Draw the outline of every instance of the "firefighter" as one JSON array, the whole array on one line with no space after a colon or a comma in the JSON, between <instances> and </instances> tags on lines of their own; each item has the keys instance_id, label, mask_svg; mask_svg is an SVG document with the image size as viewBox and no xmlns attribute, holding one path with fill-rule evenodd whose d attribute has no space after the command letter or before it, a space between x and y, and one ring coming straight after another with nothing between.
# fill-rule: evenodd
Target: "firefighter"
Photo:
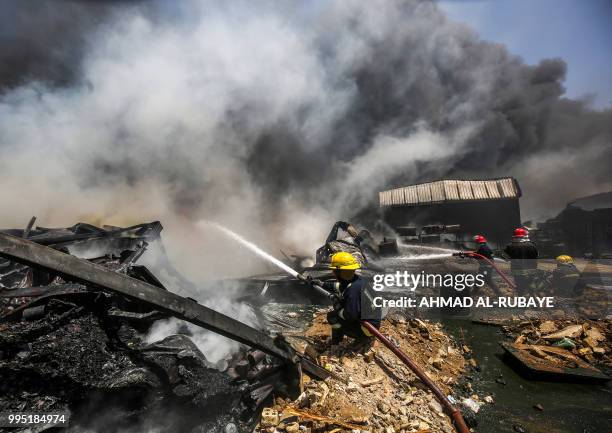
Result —
<instances>
[{"instance_id":1,"label":"firefighter","mask_svg":"<svg viewBox=\"0 0 612 433\"><path fill-rule=\"evenodd\" d=\"M490 263L483 259L479 259L479 266L478 273L485 275L485 281L495 294L499 296L501 293L499 288L493 279L493 269ZM476 253L483 256L492 261L494 261L493 252L489 246L485 237L481 234L474 236L473 240L478 246ZM480 287L475 287L473 294L477 295Z\"/></svg>"},{"instance_id":2,"label":"firefighter","mask_svg":"<svg viewBox=\"0 0 612 433\"><path fill-rule=\"evenodd\" d=\"M578 295L578 283L580 279L580 272L575 265L571 256L567 255L561 255L556 257L557 267L552 271L551 284L553 288L560 297L572 297Z\"/></svg>"},{"instance_id":3,"label":"firefighter","mask_svg":"<svg viewBox=\"0 0 612 433\"><path fill-rule=\"evenodd\" d=\"M363 318L376 327L380 327L380 317L378 312L374 310L368 285L364 279L355 273L361 266L354 256L347 252L336 252L331 258L331 263L330 267L333 271L336 281L328 281L322 284L326 290L336 294L333 310L327 315L327 319L332 328L332 336L331 341L332 347L340 343L345 335L356 340L357 346L366 350L373 344L373 336L360 324Z\"/></svg>"},{"instance_id":4,"label":"firefighter","mask_svg":"<svg viewBox=\"0 0 612 433\"><path fill-rule=\"evenodd\" d=\"M337 221L333 226L323 246L316 251L316 263L329 263L331 257L334 253L343 251L351 253L361 265L366 265L368 260L364 247L369 246L367 236L370 234L366 231L358 232L356 228L350 223L343 221ZM338 238L340 230L346 232L343 238Z\"/></svg>"},{"instance_id":5,"label":"firefighter","mask_svg":"<svg viewBox=\"0 0 612 433\"><path fill-rule=\"evenodd\" d=\"M511 260L511 270L515 283L518 295L523 296L536 290L536 286L538 279L537 261L538 255L538 251L534 243L530 241L527 230L521 227L514 230L514 232L511 243L507 245L504 251L508 255Z\"/></svg>"}]
</instances>

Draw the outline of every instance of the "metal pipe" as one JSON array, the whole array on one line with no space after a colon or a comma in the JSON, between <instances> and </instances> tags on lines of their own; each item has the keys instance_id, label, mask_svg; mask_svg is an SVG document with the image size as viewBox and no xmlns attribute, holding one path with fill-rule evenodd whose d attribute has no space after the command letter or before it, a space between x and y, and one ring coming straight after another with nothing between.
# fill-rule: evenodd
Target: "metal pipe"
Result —
<instances>
[{"instance_id":1,"label":"metal pipe","mask_svg":"<svg viewBox=\"0 0 612 433\"><path fill-rule=\"evenodd\" d=\"M452 405L448 399L432 380L428 377L422 369L415 363L401 350L396 346L374 326L368 322L362 319L361 323L365 328L390 350L405 364L410 368L413 372L433 393L449 415L455 428L458 433L469 433L469 429L465 422L459 409Z\"/></svg>"}]
</instances>

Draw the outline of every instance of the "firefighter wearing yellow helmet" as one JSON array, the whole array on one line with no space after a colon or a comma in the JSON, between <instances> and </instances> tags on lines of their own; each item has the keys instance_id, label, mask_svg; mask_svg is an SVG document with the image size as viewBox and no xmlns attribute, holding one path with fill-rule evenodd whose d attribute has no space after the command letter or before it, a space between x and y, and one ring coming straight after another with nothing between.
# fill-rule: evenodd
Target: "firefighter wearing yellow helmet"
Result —
<instances>
[{"instance_id":1,"label":"firefighter wearing yellow helmet","mask_svg":"<svg viewBox=\"0 0 612 433\"><path fill-rule=\"evenodd\" d=\"M580 272L575 265L572 257L568 255L559 255L556 259L557 265L552 273L551 284L556 294L561 297L572 297L576 295L578 291L578 285L580 277Z\"/></svg>"},{"instance_id":2,"label":"firefighter wearing yellow helmet","mask_svg":"<svg viewBox=\"0 0 612 433\"><path fill-rule=\"evenodd\" d=\"M373 342L373 338L361 324L361 320L365 319L376 327L380 327L380 315L376 312L372 312L368 285L364 279L355 272L361 267L356 257L347 252L337 252L331 256L330 270L332 269L336 280L324 282L324 288L337 295L333 310L326 317L332 328L332 335L331 342L332 346L339 344L345 336L353 338L361 349L368 349Z\"/></svg>"},{"instance_id":3,"label":"firefighter wearing yellow helmet","mask_svg":"<svg viewBox=\"0 0 612 433\"><path fill-rule=\"evenodd\" d=\"M567 255L560 255L556 257L556 260L558 264L573 264L573 259L571 256Z\"/></svg>"}]
</instances>

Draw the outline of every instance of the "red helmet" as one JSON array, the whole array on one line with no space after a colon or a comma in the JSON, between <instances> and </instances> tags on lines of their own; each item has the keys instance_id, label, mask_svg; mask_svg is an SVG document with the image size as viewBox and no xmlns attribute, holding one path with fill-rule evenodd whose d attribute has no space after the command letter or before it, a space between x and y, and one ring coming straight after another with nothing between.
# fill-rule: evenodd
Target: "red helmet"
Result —
<instances>
[{"instance_id":1,"label":"red helmet","mask_svg":"<svg viewBox=\"0 0 612 433\"><path fill-rule=\"evenodd\" d=\"M477 243L485 243L487 242L486 238L482 235L477 235L473 237L473 240Z\"/></svg>"},{"instance_id":2,"label":"red helmet","mask_svg":"<svg viewBox=\"0 0 612 433\"><path fill-rule=\"evenodd\" d=\"M528 235L528 231L524 228L520 227L522 228L516 228L514 231L514 237L524 237Z\"/></svg>"}]
</instances>

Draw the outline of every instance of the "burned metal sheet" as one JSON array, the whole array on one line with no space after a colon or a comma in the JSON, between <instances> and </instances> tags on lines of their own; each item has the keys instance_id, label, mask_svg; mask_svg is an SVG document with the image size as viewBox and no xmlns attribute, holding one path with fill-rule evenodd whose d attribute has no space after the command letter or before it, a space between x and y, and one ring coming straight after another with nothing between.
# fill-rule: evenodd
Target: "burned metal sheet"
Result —
<instances>
[{"instance_id":1,"label":"burned metal sheet","mask_svg":"<svg viewBox=\"0 0 612 433\"><path fill-rule=\"evenodd\" d=\"M114 272L102 266L33 242L0 232L0 256L35 267L56 273L66 280L81 282L114 292L150 305L155 308L204 328L282 359L288 362L300 362L304 370L318 377L328 377L329 372L312 362L298 355L288 347L282 347L271 337L221 313L199 304L194 299L186 298L121 273Z\"/></svg>"}]
</instances>

